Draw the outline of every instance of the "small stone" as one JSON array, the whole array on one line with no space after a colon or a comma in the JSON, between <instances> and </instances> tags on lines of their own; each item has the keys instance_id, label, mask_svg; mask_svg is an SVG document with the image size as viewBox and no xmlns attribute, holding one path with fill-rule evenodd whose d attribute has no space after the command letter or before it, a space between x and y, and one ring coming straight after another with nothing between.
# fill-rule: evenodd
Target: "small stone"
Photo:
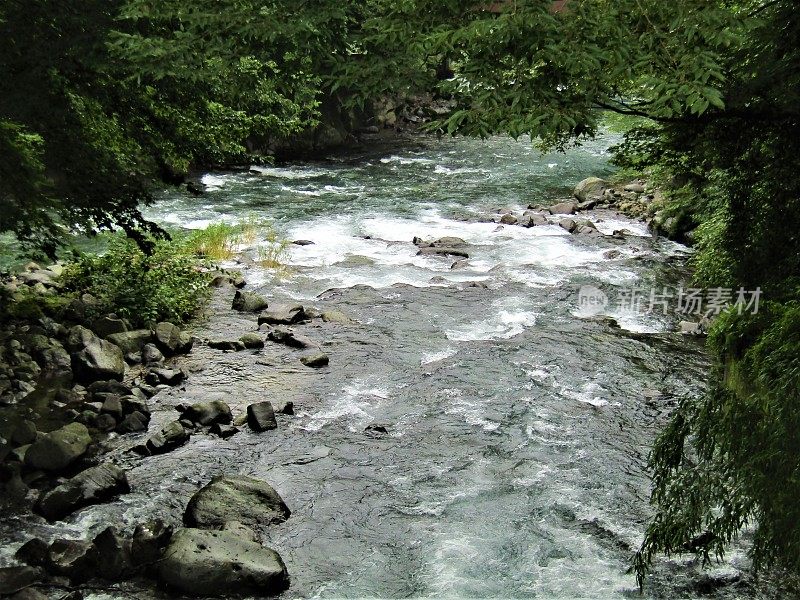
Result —
<instances>
[{"instance_id":1,"label":"small stone","mask_svg":"<svg viewBox=\"0 0 800 600\"><path fill-rule=\"evenodd\" d=\"M117 428L118 433L136 433L146 431L149 423L149 418L139 411L135 411L124 418Z\"/></svg>"},{"instance_id":2,"label":"small stone","mask_svg":"<svg viewBox=\"0 0 800 600\"><path fill-rule=\"evenodd\" d=\"M216 435L223 439L228 439L240 431L236 426L215 423L209 430L211 434Z\"/></svg>"},{"instance_id":3,"label":"small stone","mask_svg":"<svg viewBox=\"0 0 800 600\"><path fill-rule=\"evenodd\" d=\"M146 448L149 453L153 455L161 454L172 451L186 443L189 439L189 435L181 423L174 421L165 426L148 440L146 444Z\"/></svg>"}]
</instances>

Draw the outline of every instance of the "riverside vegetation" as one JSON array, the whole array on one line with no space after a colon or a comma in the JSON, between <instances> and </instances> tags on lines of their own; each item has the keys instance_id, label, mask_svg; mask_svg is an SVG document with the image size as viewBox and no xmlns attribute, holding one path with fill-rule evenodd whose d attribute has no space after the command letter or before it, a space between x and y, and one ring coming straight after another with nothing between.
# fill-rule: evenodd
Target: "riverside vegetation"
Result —
<instances>
[{"instance_id":1,"label":"riverside vegetation","mask_svg":"<svg viewBox=\"0 0 800 600\"><path fill-rule=\"evenodd\" d=\"M9 90L0 97L0 177L0 230L13 233L26 248L54 255L72 231L91 233L118 227L147 252L125 241L106 257L88 258L71 268L76 292L98 285L104 309L146 322L187 319L205 289L183 251L159 241L166 233L142 218L139 208L152 202L152 179L185 183L191 168L267 161L284 147L346 140L331 131L388 124L423 97L444 102L416 117L440 134L529 136L545 148L562 148L596 134L607 111L637 119L614 154L621 168L644 175L665 194L652 228L696 246L695 278L699 287L761 288L766 301L757 315L724 312L710 330L709 346L716 359L709 394L682 402L652 452L655 515L633 563L641 585L656 555L693 552L706 561L721 555L746 526L755 530L751 554L755 569L778 568L796 576L800 570L798 410L800 329L800 188L797 177L800 14L789 0L666 3L647 0L488 3L426 0L298 3L219 2L208 12L203 3L124 1L105 3L6 3L0 10L0 73ZM37 312L33 302L22 299L12 310ZM154 268L164 270L168 277L147 278ZM117 277L124 265L134 282Z\"/></svg>"}]
</instances>

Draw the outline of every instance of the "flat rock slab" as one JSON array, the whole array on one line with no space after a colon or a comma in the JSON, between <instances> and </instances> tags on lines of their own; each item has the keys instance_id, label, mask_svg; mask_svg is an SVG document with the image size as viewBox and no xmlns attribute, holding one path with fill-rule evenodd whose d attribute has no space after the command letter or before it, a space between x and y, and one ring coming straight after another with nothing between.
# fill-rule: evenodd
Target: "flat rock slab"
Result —
<instances>
[{"instance_id":1,"label":"flat rock slab","mask_svg":"<svg viewBox=\"0 0 800 600\"><path fill-rule=\"evenodd\" d=\"M278 305L273 305L267 310L262 313L258 318L258 325L268 324L289 325L300 322L306 319L305 311L303 306L298 304L280 304Z\"/></svg>"},{"instance_id":2,"label":"flat rock slab","mask_svg":"<svg viewBox=\"0 0 800 600\"><path fill-rule=\"evenodd\" d=\"M158 567L159 578L167 585L186 594L201 596L220 596L226 598L239 595L273 596L288 588L289 580L285 565L278 553L246 538L236 531L207 531L198 529L184 528L175 532Z\"/></svg>"},{"instance_id":3,"label":"flat rock slab","mask_svg":"<svg viewBox=\"0 0 800 600\"><path fill-rule=\"evenodd\" d=\"M256 530L260 528L285 521L291 514L280 495L265 481L246 476L217 477L197 492L190 500L184 514L184 522L186 526L207 529L222 529L230 522L237 522Z\"/></svg>"},{"instance_id":4,"label":"flat rock slab","mask_svg":"<svg viewBox=\"0 0 800 600\"><path fill-rule=\"evenodd\" d=\"M73 512L81 508L108 500L119 494L129 493L130 489L124 470L112 464L103 464L88 469L63 483L54 489L42 495L36 505L36 510L44 517L51 521L64 518Z\"/></svg>"}]
</instances>

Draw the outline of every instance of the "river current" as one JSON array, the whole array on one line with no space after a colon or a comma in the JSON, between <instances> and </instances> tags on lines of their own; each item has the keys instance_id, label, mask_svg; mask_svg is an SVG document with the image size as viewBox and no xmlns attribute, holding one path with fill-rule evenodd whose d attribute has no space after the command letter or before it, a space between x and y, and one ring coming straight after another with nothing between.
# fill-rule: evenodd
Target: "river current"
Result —
<instances>
[{"instance_id":1,"label":"river current","mask_svg":"<svg viewBox=\"0 0 800 600\"><path fill-rule=\"evenodd\" d=\"M293 400L296 415L280 417L278 430L261 435L244 430L226 441L198 433L186 446L165 455L143 459L117 449L113 456L127 466L133 492L108 505L87 508L64 525L60 534L83 536L112 521L124 527L156 515L177 522L190 495L214 475L242 473L266 479L293 510L290 519L263 532L268 544L282 554L293 582L285 597L450 597L623 598L639 595L628 569L650 514L646 454L669 413L683 396L702 393L709 363L700 342L677 334L675 313L623 311L613 300L627 289L676 288L687 278L688 248L648 235L645 225L603 210L587 214L605 234L626 228L624 239L572 236L559 226L499 227L492 219L500 209L521 210L568 196L574 184L585 177L610 175L606 138L562 154L541 155L527 143L498 138L485 141L419 138L390 148L377 147L324 161L203 176L209 190L199 198L168 190L147 216L170 227L199 228L213 222L268 218L280 237L313 241L313 245L288 247L287 269L277 275L249 260L228 265L241 270L251 288L273 300L342 311L356 322L298 325L297 331L322 343L331 365L318 371L303 367L291 349L270 344L260 352L221 353L199 343L183 364L191 375L184 386L156 396L152 428L175 417L175 404L217 398L226 400L238 414L253 400ZM705 575L690 560L660 561L644 594L649 598L750 597L750 588L736 586L744 555L736 552ZM196 326L198 338L233 338L256 329L254 317L230 312L230 290L215 296L210 318ZM412 237L458 236L470 244L468 264L452 270L453 259L418 255ZM578 306L578 292L584 285L604 291L612 302L590 316ZM97 599L168 597L127 585ZM18 524L17 542L30 534L53 535L32 524ZM384 424L387 434L369 434L366 426ZM243 250L256 257L259 238Z\"/></svg>"}]
</instances>

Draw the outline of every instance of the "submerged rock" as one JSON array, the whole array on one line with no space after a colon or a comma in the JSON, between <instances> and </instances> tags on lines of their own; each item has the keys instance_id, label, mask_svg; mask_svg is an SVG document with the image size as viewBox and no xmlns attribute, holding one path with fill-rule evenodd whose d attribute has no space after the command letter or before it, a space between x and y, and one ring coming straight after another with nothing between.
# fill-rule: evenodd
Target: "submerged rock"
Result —
<instances>
[{"instance_id":1,"label":"submerged rock","mask_svg":"<svg viewBox=\"0 0 800 600\"><path fill-rule=\"evenodd\" d=\"M469 254L465 251L457 248L449 247L436 247L430 246L428 247L423 247L416 253L419 255L448 256L453 256L465 258L469 258Z\"/></svg>"},{"instance_id":2,"label":"submerged rock","mask_svg":"<svg viewBox=\"0 0 800 600\"><path fill-rule=\"evenodd\" d=\"M265 401L253 404L247 406L247 423L253 431L259 432L276 429L277 427L273 406L269 401Z\"/></svg>"},{"instance_id":3,"label":"submerged rock","mask_svg":"<svg viewBox=\"0 0 800 600\"><path fill-rule=\"evenodd\" d=\"M267 336L270 341L296 348L315 348L319 347L319 344L304 336L299 335L289 329L276 328L275 330L269 332Z\"/></svg>"},{"instance_id":4,"label":"submerged rock","mask_svg":"<svg viewBox=\"0 0 800 600\"><path fill-rule=\"evenodd\" d=\"M103 464L84 471L41 496L35 507L36 511L50 521L61 519L81 508L103 502L120 494L128 493L130 489L124 470L112 464Z\"/></svg>"},{"instance_id":5,"label":"submerged rock","mask_svg":"<svg viewBox=\"0 0 800 600\"><path fill-rule=\"evenodd\" d=\"M198 529L184 528L176 531L166 549L158 568L159 577L167 585L186 594L201 596L218 596L227 597L247 594L261 596L276 595L288 587L289 580L285 565L277 552L244 538L236 531L206 531Z\"/></svg>"},{"instance_id":6,"label":"submerged rock","mask_svg":"<svg viewBox=\"0 0 800 600\"><path fill-rule=\"evenodd\" d=\"M246 476L216 477L207 485L194 494L187 506L184 516L184 524L190 527L209 529L223 529L227 523L235 521L255 530L274 524L281 523L288 519L291 513L278 493L265 481Z\"/></svg>"},{"instance_id":7,"label":"submerged rock","mask_svg":"<svg viewBox=\"0 0 800 600\"><path fill-rule=\"evenodd\" d=\"M32 469L39 469L47 471L56 471L66 467L79 458L85 453L92 441L88 430L85 425L78 423L71 423L59 429L44 435L31 445L25 455L25 465Z\"/></svg>"}]
</instances>

